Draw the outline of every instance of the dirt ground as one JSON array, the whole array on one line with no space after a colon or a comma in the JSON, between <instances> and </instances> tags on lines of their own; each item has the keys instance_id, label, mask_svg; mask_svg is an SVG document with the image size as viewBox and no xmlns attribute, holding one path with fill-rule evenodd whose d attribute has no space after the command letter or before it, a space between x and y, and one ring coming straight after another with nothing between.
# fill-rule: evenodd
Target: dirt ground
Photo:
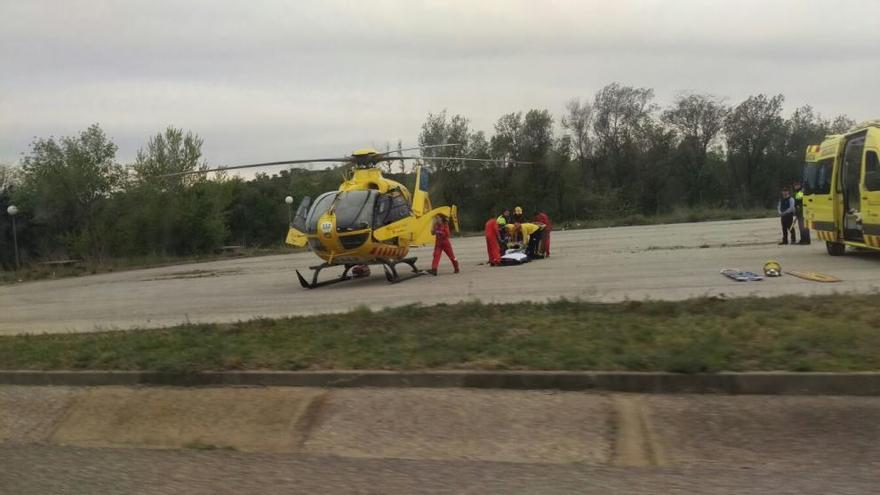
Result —
<instances>
[{"instance_id":1,"label":"dirt ground","mask_svg":"<svg viewBox=\"0 0 880 495\"><path fill-rule=\"evenodd\" d=\"M743 296L747 295L816 294L854 291L863 292L880 290L880 254L855 252L843 257L829 257L820 241L810 246L778 246L778 221L774 219L750 220L553 232L551 258L515 267L491 267L480 264L485 261L485 243L480 237L454 239L454 247L464 269L456 276L445 258L438 277L425 276L394 285L388 284L378 268L371 277L309 291L300 288L293 269L305 272L319 260L310 252L222 261L19 284L0 287L0 334L156 327L187 322L219 322L349 310L361 304L376 308L415 303L426 304L478 299L489 302L556 299L561 297L600 301L618 301L626 299L679 299L707 295ZM843 279L842 283L826 284L786 276L761 282L737 283L718 274L721 269L729 267L759 271L770 258L779 261L785 270L821 271ZM421 268L429 268L431 248L413 249Z\"/></svg>"},{"instance_id":2,"label":"dirt ground","mask_svg":"<svg viewBox=\"0 0 880 495\"><path fill-rule=\"evenodd\" d=\"M161 388L85 388L0 386L0 490L4 493L702 493L875 493L880 480L880 397L823 397L611 394L569 392L441 389Z\"/></svg>"}]
</instances>

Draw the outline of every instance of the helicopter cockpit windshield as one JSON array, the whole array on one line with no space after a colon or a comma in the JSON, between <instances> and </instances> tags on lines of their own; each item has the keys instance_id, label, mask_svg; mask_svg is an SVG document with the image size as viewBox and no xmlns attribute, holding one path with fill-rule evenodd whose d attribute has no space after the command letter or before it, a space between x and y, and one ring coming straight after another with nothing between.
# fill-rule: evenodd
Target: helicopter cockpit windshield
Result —
<instances>
[{"instance_id":1,"label":"helicopter cockpit windshield","mask_svg":"<svg viewBox=\"0 0 880 495\"><path fill-rule=\"evenodd\" d=\"M374 207L378 192L374 190L353 190L340 193L335 206L336 226L338 232L354 231L372 228Z\"/></svg>"},{"instance_id":2,"label":"helicopter cockpit windshield","mask_svg":"<svg viewBox=\"0 0 880 495\"><path fill-rule=\"evenodd\" d=\"M309 198L305 198L299 208L293 222L294 227L306 233L313 235L317 233L319 220L326 213L332 209L336 219L336 230L341 233L381 227L411 215L411 207L405 196L398 190L392 190L387 193L382 194L375 190L354 190L341 192L335 191L325 193L317 197L314 203L310 203Z\"/></svg>"}]
</instances>

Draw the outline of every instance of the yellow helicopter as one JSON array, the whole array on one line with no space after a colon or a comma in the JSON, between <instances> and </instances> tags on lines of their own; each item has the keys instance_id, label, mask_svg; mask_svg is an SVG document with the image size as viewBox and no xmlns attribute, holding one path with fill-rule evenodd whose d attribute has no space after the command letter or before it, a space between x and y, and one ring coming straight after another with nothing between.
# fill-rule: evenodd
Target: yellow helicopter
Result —
<instances>
[{"instance_id":1,"label":"yellow helicopter","mask_svg":"<svg viewBox=\"0 0 880 495\"><path fill-rule=\"evenodd\" d=\"M456 232L459 231L457 206L432 206L429 198L427 171L419 164L415 169L415 186L412 193L403 184L384 177L378 165L382 162L404 160L451 160L467 162L502 162L498 160L455 157L423 156L404 156L399 152L454 146L458 144L441 144L403 149L381 153L371 148L357 150L347 157L283 161L226 167L196 171L199 173L247 168L326 162L333 162L353 165L338 190L323 193L313 200L309 197L303 198L289 227L286 244L297 247L307 247L325 262L309 268L313 271L310 282L297 270L298 279L304 288L311 289L352 279L351 269L363 265L382 265L388 282L395 283L425 274L415 266L417 257L407 257L411 247L433 244L432 224L435 218L442 215L450 220ZM337 278L320 282L317 277L324 268L344 266L343 273ZM397 272L397 264L407 264L413 271L404 278ZM504 161L502 163L529 163Z\"/></svg>"}]
</instances>

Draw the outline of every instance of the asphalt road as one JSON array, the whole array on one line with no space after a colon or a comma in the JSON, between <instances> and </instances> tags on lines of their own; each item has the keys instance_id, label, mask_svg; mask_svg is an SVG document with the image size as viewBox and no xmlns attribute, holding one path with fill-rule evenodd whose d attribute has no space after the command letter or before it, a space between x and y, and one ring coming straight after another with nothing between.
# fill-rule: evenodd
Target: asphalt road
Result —
<instances>
[{"instance_id":1,"label":"asphalt road","mask_svg":"<svg viewBox=\"0 0 880 495\"><path fill-rule=\"evenodd\" d=\"M880 483L880 401L875 397L824 397L604 394L574 392L431 389L168 388L126 388L0 387L0 493L31 494L78 493L481 493L708 493L875 494Z\"/></svg>"},{"instance_id":2,"label":"asphalt road","mask_svg":"<svg viewBox=\"0 0 880 495\"><path fill-rule=\"evenodd\" d=\"M876 253L851 253L843 257L829 257L820 241L810 246L776 246L779 236L777 219L752 220L649 226L553 232L551 258L515 267L491 267L479 264L485 261L485 246L482 237L454 239L453 244L462 265L462 273L455 276L445 258L438 277L425 276L394 285L388 284L379 269L371 277L309 291L300 288L293 269L307 270L319 260L309 253L238 259L10 285L0 287L0 334L78 331L165 326L187 322L213 322L342 311L364 304L372 308L417 303L423 304L478 299L488 302L539 301L563 297L600 301L618 301L626 299L679 299L708 295L743 296L747 295L818 294L877 291L880 286L880 256ZM825 284L786 276L761 282L736 283L718 274L722 268L739 268L758 272L769 258L778 260L786 270L820 271L843 279L843 283ZM431 248L413 249L421 268L429 268ZM321 278L332 276L328 269Z\"/></svg>"},{"instance_id":3,"label":"asphalt road","mask_svg":"<svg viewBox=\"0 0 880 495\"><path fill-rule=\"evenodd\" d=\"M719 465L633 468L581 465L514 464L484 461L444 461L307 456L295 454L248 454L218 451L213 452L55 447L37 446L0 446L0 460L4 467L0 475L0 489L5 493L24 495L44 495L80 493L97 494L379 494L386 495L424 493L461 494L682 494L740 495L745 494L808 495L874 495L880 482L876 466L857 466L846 468L794 467L783 470Z\"/></svg>"}]
</instances>

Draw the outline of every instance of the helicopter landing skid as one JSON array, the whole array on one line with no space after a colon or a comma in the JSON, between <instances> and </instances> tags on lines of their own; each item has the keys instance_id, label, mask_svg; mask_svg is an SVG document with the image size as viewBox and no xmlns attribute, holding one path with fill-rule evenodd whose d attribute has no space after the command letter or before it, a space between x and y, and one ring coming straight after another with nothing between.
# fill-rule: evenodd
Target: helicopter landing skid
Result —
<instances>
[{"instance_id":1,"label":"helicopter landing skid","mask_svg":"<svg viewBox=\"0 0 880 495\"><path fill-rule=\"evenodd\" d=\"M407 258L394 262L384 261L382 262L386 278L391 283L397 283L417 277L425 274L426 272L418 269L415 265L417 259L415 256L411 258ZM402 277L397 271L396 266L401 263L409 265L413 273Z\"/></svg>"},{"instance_id":2,"label":"helicopter landing skid","mask_svg":"<svg viewBox=\"0 0 880 495\"><path fill-rule=\"evenodd\" d=\"M326 268L339 265L325 263L309 268L313 271L311 283L306 280L298 270L295 271L302 287L308 289L312 289L337 283L349 280L353 278L347 273L356 265L345 264L343 274L337 278L321 282L317 282L320 271Z\"/></svg>"},{"instance_id":3,"label":"helicopter landing skid","mask_svg":"<svg viewBox=\"0 0 880 495\"><path fill-rule=\"evenodd\" d=\"M311 283L296 269L297 276L302 287L308 289L313 289L334 284L353 279L349 272L356 264L348 264L342 265L326 263L320 265L309 267L313 271ZM418 269L415 265L417 258L413 257L394 261L383 259L371 264L382 264L386 278L391 283L398 283L427 273ZM319 273L325 268L344 265L344 270L341 276L334 279L318 282ZM396 266L402 263L410 266L413 273L403 276L398 273Z\"/></svg>"}]
</instances>

